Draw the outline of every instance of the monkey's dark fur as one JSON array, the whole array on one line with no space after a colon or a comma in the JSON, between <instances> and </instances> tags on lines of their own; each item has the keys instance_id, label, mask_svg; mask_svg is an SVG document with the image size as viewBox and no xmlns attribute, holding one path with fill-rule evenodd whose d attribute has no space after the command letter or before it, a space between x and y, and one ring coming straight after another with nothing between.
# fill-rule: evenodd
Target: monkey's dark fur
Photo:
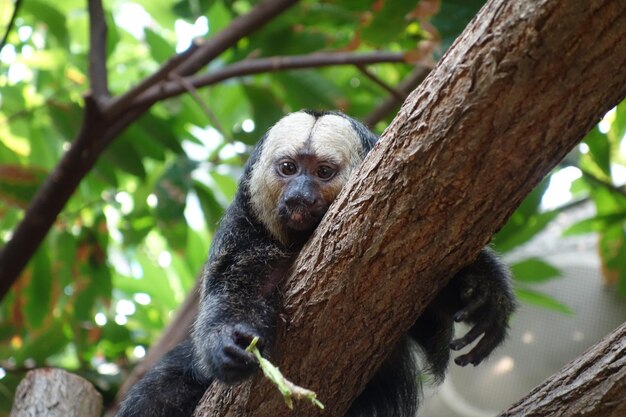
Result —
<instances>
[{"instance_id":1,"label":"monkey's dark fur","mask_svg":"<svg viewBox=\"0 0 626 417\"><path fill-rule=\"evenodd\" d=\"M244 350L253 338L258 335L265 353L271 349L277 313L277 287L296 256L352 172L376 142L376 136L360 123L338 112L301 111L284 117L263 137L248 161L235 199L227 211L215 236L203 276L200 307L191 338L175 348L137 384L130 391L119 412L118 417L190 417L206 389L215 378L232 384L248 376L258 368L254 357ZM484 249L475 261L457 274L417 320L348 411L346 417L414 417L418 406L420 373L427 371L442 380L449 361L450 349L459 350L483 336L470 351L454 360L458 365L479 364L505 339L508 319L515 307L508 271L490 250ZM453 340L453 324L456 320L473 325L466 336ZM428 369L421 370L416 360L415 351L422 353Z\"/></svg>"}]
</instances>

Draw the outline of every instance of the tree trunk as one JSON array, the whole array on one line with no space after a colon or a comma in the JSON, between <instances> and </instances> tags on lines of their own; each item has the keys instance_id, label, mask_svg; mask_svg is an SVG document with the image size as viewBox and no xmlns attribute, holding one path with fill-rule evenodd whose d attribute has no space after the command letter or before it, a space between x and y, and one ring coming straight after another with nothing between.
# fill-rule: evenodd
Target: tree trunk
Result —
<instances>
[{"instance_id":1,"label":"tree trunk","mask_svg":"<svg viewBox=\"0 0 626 417\"><path fill-rule=\"evenodd\" d=\"M102 412L102 398L90 382L80 377L60 369L37 369L28 373L18 386L10 416L15 417L99 417Z\"/></svg>"},{"instance_id":2,"label":"tree trunk","mask_svg":"<svg viewBox=\"0 0 626 417\"><path fill-rule=\"evenodd\" d=\"M200 416L342 416L381 362L435 294L459 268L472 259L528 193L626 93L626 2L607 0L543 0L527 1L493 0L484 7L421 86L413 92L351 182L344 189L294 266L292 275L284 284L284 320L280 322L274 360L290 380L316 391L327 408L323 412L307 404L299 404L291 415L274 387L258 376L234 387L214 383L196 412Z\"/></svg>"}]
</instances>

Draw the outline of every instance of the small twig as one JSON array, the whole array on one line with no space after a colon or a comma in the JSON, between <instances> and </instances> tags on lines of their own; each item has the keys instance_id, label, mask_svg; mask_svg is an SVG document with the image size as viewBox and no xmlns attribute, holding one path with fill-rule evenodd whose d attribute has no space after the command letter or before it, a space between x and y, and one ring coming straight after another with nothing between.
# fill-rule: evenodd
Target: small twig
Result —
<instances>
[{"instance_id":1,"label":"small twig","mask_svg":"<svg viewBox=\"0 0 626 417\"><path fill-rule=\"evenodd\" d=\"M287 56L247 60L238 62L214 71L210 73L188 78L191 85L197 88L209 86L230 78L261 73L281 71L293 69L314 68L319 67L341 65L370 64L388 62L405 62L405 57L403 53L393 52L373 52L360 54L352 53L320 53L307 55ZM147 91L135 99L134 104L147 104L178 95L186 91L179 83L170 81L162 84L159 89Z\"/></svg>"},{"instance_id":2,"label":"small twig","mask_svg":"<svg viewBox=\"0 0 626 417\"><path fill-rule=\"evenodd\" d=\"M0 43L0 52L6 44L9 34L13 27L21 5L22 0L16 0L15 3L13 13L7 27L1 42Z\"/></svg>"},{"instance_id":3,"label":"small twig","mask_svg":"<svg viewBox=\"0 0 626 417\"><path fill-rule=\"evenodd\" d=\"M101 0L89 0L88 5L90 25L89 73L90 75L91 88L93 97L100 107L110 98L108 86L108 77L106 65L107 29L102 2Z\"/></svg>"},{"instance_id":4,"label":"small twig","mask_svg":"<svg viewBox=\"0 0 626 417\"><path fill-rule=\"evenodd\" d=\"M406 98L407 94L403 91L393 88L386 83L368 69L362 64L358 64L354 66L356 66L361 73L395 97L399 102L403 102Z\"/></svg>"}]
</instances>

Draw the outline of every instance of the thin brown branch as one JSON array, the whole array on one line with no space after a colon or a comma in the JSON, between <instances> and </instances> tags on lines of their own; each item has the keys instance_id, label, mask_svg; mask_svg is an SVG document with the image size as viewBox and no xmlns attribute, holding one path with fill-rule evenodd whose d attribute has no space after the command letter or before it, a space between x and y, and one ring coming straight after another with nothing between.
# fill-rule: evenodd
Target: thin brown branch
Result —
<instances>
[{"instance_id":1,"label":"thin brown branch","mask_svg":"<svg viewBox=\"0 0 626 417\"><path fill-rule=\"evenodd\" d=\"M9 35L14 25L16 19L19 12L22 0L16 0L15 2L14 9L9 22L7 26L1 42L0 43L0 52L6 44Z\"/></svg>"},{"instance_id":2,"label":"thin brown branch","mask_svg":"<svg viewBox=\"0 0 626 417\"><path fill-rule=\"evenodd\" d=\"M359 54L351 53L322 53L307 55L262 58L238 62L210 73L188 78L190 83L196 88L209 86L230 78L269 72L274 72L294 69L313 68L327 66L383 63L388 62L405 62L405 57L403 53L391 52L372 52ZM186 91L180 83L170 81L162 84L158 88L147 91L135 99L134 104L144 104L151 103L178 95Z\"/></svg>"},{"instance_id":3,"label":"thin brown branch","mask_svg":"<svg viewBox=\"0 0 626 417\"><path fill-rule=\"evenodd\" d=\"M357 64L356 66L361 73L385 90L398 100L399 103L403 102L408 94L404 92L394 88L390 86L381 79L362 64Z\"/></svg>"},{"instance_id":4,"label":"thin brown branch","mask_svg":"<svg viewBox=\"0 0 626 417\"><path fill-rule=\"evenodd\" d=\"M370 113L363 121L367 126L372 128L399 107L403 103L394 95L390 95L387 99L374 109ZM430 73L430 68L420 67L415 67L413 70L395 89L407 95L417 87L426 77Z\"/></svg>"},{"instance_id":5,"label":"thin brown branch","mask_svg":"<svg viewBox=\"0 0 626 417\"><path fill-rule=\"evenodd\" d=\"M101 0L89 0L88 5L90 25L89 71L91 86L91 92L96 102L100 105L104 105L110 96L108 86L108 75L106 65L107 27L102 2Z\"/></svg>"},{"instance_id":6,"label":"thin brown branch","mask_svg":"<svg viewBox=\"0 0 626 417\"><path fill-rule=\"evenodd\" d=\"M257 5L248 13L233 20L227 28L218 33L208 41L200 44L195 44L180 57L176 57L169 62L152 76L147 78L125 94L115 99L105 111L105 116L110 119L115 117L129 108L137 104L133 99L143 92L147 93L160 89L158 84L169 78L169 74L173 72L183 76L191 75L208 64L216 57L234 45L241 39L255 31L279 14L296 4L298 0L265 0Z\"/></svg>"}]
</instances>

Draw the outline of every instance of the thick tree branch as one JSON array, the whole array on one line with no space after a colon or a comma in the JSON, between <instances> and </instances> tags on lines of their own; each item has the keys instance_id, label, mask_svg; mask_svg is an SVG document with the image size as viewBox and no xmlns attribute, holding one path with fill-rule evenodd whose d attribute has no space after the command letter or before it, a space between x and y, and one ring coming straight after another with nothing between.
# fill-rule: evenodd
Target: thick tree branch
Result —
<instances>
[{"instance_id":1,"label":"thick tree branch","mask_svg":"<svg viewBox=\"0 0 626 417\"><path fill-rule=\"evenodd\" d=\"M101 106L109 99L108 76L106 65L107 29L103 8L101 0L89 0L88 4L90 24L89 70L91 87L91 93L96 102Z\"/></svg>"},{"instance_id":2,"label":"thick tree branch","mask_svg":"<svg viewBox=\"0 0 626 417\"><path fill-rule=\"evenodd\" d=\"M295 56L286 56L254 59L238 62L206 74L185 78L191 86L197 88L209 86L228 79L247 75L296 69L311 68L341 65L361 65L379 63L405 62L405 54L396 52L373 52L360 54L352 53L323 53ZM187 90L179 81L170 81L161 84L158 88L147 91L136 98L132 104L139 105L151 103L178 95Z\"/></svg>"},{"instance_id":3,"label":"thick tree branch","mask_svg":"<svg viewBox=\"0 0 626 417\"><path fill-rule=\"evenodd\" d=\"M323 413L307 405L298 405L297 416L342 416L386 355L436 293L455 271L472 259L528 193L626 93L626 3L609 0L574 2L567 0L538 0L531 2L492 0L484 7L421 86L408 99L352 181L344 189L294 266L292 275L284 285L284 322L280 322L274 358L284 373L299 384L314 389L327 407ZM214 382L197 411L198 416L288 416L275 389L258 376L252 379L233 388Z\"/></svg>"}]
</instances>

